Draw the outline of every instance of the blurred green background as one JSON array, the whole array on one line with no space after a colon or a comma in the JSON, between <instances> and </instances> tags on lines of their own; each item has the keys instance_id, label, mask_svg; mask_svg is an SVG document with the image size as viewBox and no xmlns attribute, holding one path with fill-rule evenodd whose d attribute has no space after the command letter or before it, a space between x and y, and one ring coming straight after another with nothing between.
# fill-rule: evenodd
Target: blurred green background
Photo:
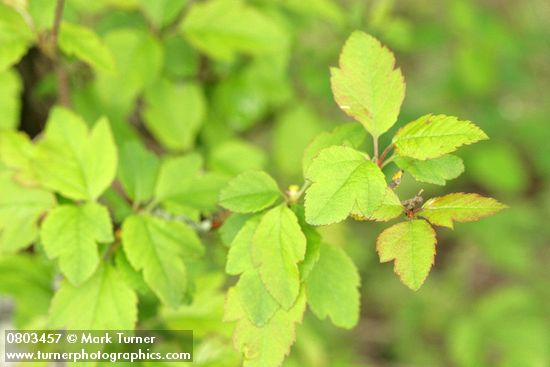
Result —
<instances>
[{"instance_id":1,"label":"blurred green background","mask_svg":"<svg viewBox=\"0 0 550 367\"><path fill-rule=\"evenodd\" d=\"M410 197L424 187L426 198L448 192L476 192L489 195L510 206L508 210L475 223L457 225L455 230L439 229L436 264L420 291L414 293L401 284L389 264L379 264L373 242L384 225L348 222L320 229L328 242L343 246L362 272L362 316L359 325L351 331L340 330L309 315L298 331L297 342L285 367L369 366L546 367L550 365L550 116L550 3L546 0L400 0L255 0L247 1L277 25L276 37L265 39L272 53L249 56L200 55L178 31L177 18L196 2L183 1L173 16L159 10L170 1L106 0L100 1L68 0L64 18L93 27L111 49L118 67L125 71L124 76L98 73L95 79L88 68L75 62L67 65L72 107L90 122L105 113L110 119L118 142L140 134L151 149L163 150L145 129L139 113L144 101L162 100L166 104L148 113L171 115L183 96L161 87L147 88L161 76L169 81L198 81L206 96L206 114L194 145L205 155L209 169L231 176L248 168L265 167L285 185L302 184L301 161L304 148L315 135L348 121L333 101L329 79L329 67L337 64L337 56L347 36L356 28L371 33L394 51L407 83L407 94L398 124L380 140L384 148L400 125L427 113L444 113L473 121L490 135L490 140L462 150L459 154L465 161L465 174L445 187L417 183L407 174L399 189L400 197ZM37 135L57 94L54 72L33 48L12 72L0 74L0 109L21 123L21 129ZM38 28L51 25L55 1L27 0ZM198 352L206 354L215 344L201 347ZM235 161L231 156L247 156ZM388 165L390 174L397 167Z\"/></svg>"}]
</instances>

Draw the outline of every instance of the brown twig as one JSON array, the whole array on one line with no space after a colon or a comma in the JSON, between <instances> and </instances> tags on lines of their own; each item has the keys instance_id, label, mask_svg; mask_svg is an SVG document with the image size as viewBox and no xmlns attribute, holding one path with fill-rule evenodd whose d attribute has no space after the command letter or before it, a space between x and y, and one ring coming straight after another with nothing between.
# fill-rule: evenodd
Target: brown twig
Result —
<instances>
[{"instance_id":1,"label":"brown twig","mask_svg":"<svg viewBox=\"0 0 550 367\"><path fill-rule=\"evenodd\" d=\"M387 146L380 156L377 163L379 167L383 167L382 166L386 157L393 148L394 146L395 145L391 144Z\"/></svg>"},{"instance_id":2,"label":"brown twig","mask_svg":"<svg viewBox=\"0 0 550 367\"><path fill-rule=\"evenodd\" d=\"M52 54L51 56L54 61L58 91L58 103L66 107L70 107L71 103L70 96L69 79L66 71L58 55L58 38L63 12L65 0L57 0L55 11L54 21L51 34L50 42L50 46Z\"/></svg>"},{"instance_id":3,"label":"brown twig","mask_svg":"<svg viewBox=\"0 0 550 367\"><path fill-rule=\"evenodd\" d=\"M56 73L58 92L58 101L62 106L69 107L71 106L70 92L68 76L66 71L64 67L58 63L55 68L56 68Z\"/></svg>"},{"instance_id":4,"label":"brown twig","mask_svg":"<svg viewBox=\"0 0 550 367\"><path fill-rule=\"evenodd\" d=\"M63 12L64 4L65 0L57 0L55 11L54 23L53 24L51 36L51 42L54 47L54 50L58 49L57 48L57 42L61 20Z\"/></svg>"}]
</instances>

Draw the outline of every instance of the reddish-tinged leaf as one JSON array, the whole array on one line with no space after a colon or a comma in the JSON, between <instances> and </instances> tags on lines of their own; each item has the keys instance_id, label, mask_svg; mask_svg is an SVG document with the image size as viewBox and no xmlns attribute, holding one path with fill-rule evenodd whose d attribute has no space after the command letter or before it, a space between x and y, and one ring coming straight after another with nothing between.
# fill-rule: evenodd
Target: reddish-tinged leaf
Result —
<instances>
[{"instance_id":1,"label":"reddish-tinged leaf","mask_svg":"<svg viewBox=\"0 0 550 367\"><path fill-rule=\"evenodd\" d=\"M423 217L435 225L453 228L453 221L462 222L476 221L482 218L493 214L507 207L506 205L499 203L496 199L481 196L473 193L468 194L464 193L453 193L440 197L436 197L429 200L423 205L422 210L418 215Z\"/></svg>"},{"instance_id":2,"label":"reddish-tinged leaf","mask_svg":"<svg viewBox=\"0 0 550 367\"><path fill-rule=\"evenodd\" d=\"M395 261L394 266L394 271L400 278L404 284L413 290L418 290L425 280L434 262L436 241L435 232L428 222L421 220L412 220L397 224L387 229L380 234L377 240L377 250L381 262Z\"/></svg>"}]
</instances>

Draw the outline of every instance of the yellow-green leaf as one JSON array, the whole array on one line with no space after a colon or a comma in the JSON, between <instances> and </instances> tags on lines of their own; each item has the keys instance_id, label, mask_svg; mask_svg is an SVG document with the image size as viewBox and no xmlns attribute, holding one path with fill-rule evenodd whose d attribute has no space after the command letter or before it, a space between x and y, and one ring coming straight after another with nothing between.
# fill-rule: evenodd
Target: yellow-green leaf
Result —
<instances>
[{"instance_id":1,"label":"yellow-green leaf","mask_svg":"<svg viewBox=\"0 0 550 367\"><path fill-rule=\"evenodd\" d=\"M252 244L252 257L254 265L258 268L261 278L267 289L274 299L286 310L290 309L298 296L300 288L300 276L297 263L304 259L306 247L306 239L299 225L298 220L293 211L283 204L268 211L262 218L254 234Z\"/></svg>"},{"instance_id":2,"label":"yellow-green leaf","mask_svg":"<svg viewBox=\"0 0 550 367\"><path fill-rule=\"evenodd\" d=\"M351 148L340 146L333 146L322 150L309 167L306 177L313 183L307 190L305 201L305 211L307 223L315 225L324 225L342 221L352 212L369 218L382 203L386 187L384 176L378 166L371 161L362 153Z\"/></svg>"},{"instance_id":3,"label":"yellow-green leaf","mask_svg":"<svg viewBox=\"0 0 550 367\"><path fill-rule=\"evenodd\" d=\"M94 88L101 103L116 112L118 116L129 116L134 106L133 101L146 88L158 79L164 62L164 54L162 45L158 39L148 32L134 28L122 27L108 32L104 37L104 42L112 54L116 65L116 73L109 73L98 72Z\"/></svg>"},{"instance_id":4,"label":"yellow-green leaf","mask_svg":"<svg viewBox=\"0 0 550 367\"><path fill-rule=\"evenodd\" d=\"M285 47L288 42L288 36L281 26L264 13L241 0L210 0L194 4L182 23L182 30L189 42L213 58L227 61L233 59L237 53L245 53L255 55L268 53Z\"/></svg>"},{"instance_id":5,"label":"yellow-green leaf","mask_svg":"<svg viewBox=\"0 0 550 367\"><path fill-rule=\"evenodd\" d=\"M255 269L250 269L242 274L235 288L240 300L241 305L246 312L247 316L252 323L256 326L262 327L267 324L275 313L280 307L276 300L269 294L262 281L259 272Z\"/></svg>"},{"instance_id":6,"label":"yellow-green leaf","mask_svg":"<svg viewBox=\"0 0 550 367\"><path fill-rule=\"evenodd\" d=\"M153 194L160 166L160 160L156 155L145 148L142 144L137 141L129 141L120 146L118 177L128 197L138 203L143 203L151 199Z\"/></svg>"},{"instance_id":7,"label":"yellow-green leaf","mask_svg":"<svg viewBox=\"0 0 550 367\"><path fill-rule=\"evenodd\" d=\"M319 259L306 280L306 287L307 301L313 312L321 319L329 317L335 325L345 328L351 328L358 322L359 318L360 295L358 289L360 278L356 266L346 253L339 247L321 243Z\"/></svg>"},{"instance_id":8,"label":"yellow-green leaf","mask_svg":"<svg viewBox=\"0 0 550 367\"><path fill-rule=\"evenodd\" d=\"M380 258L380 262L386 262L394 260L394 271L400 278L404 284L413 290L418 290L425 280L433 264L436 251L436 241L435 232L428 222L424 220L412 220L400 223L388 228L381 233L378 238L376 247Z\"/></svg>"},{"instance_id":9,"label":"yellow-green leaf","mask_svg":"<svg viewBox=\"0 0 550 367\"><path fill-rule=\"evenodd\" d=\"M168 25L176 19L178 15L186 4L188 0L157 0L153 1L145 0L139 0L139 4L142 10L149 20L151 20L158 29Z\"/></svg>"},{"instance_id":10,"label":"yellow-green leaf","mask_svg":"<svg viewBox=\"0 0 550 367\"><path fill-rule=\"evenodd\" d=\"M254 325L248 318L245 311L242 306L235 288L231 288L228 292L226 300L224 320L229 322L232 321L237 321L233 337L235 348L241 352L243 356L243 367L279 367L282 363L286 355L289 354L291 345L294 343L296 335L296 324L301 323L305 309L306 303L305 293L302 291L295 302L289 310L285 310L281 308L276 311L267 324L262 327Z\"/></svg>"},{"instance_id":11,"label":"yellow-green leaf","mask_svg":"<svg viewBox=\"0 0 550 367\"><path fill-rule=\"evenodd\" d=\"M193 183L193 178L199 176L203 162L202 157L197 153L193 153L181 156L169 157L164 159L161 165L155 189L154 195L155 201L162 202L172 200L184 194Z\"/></svg>"},{"instance_id":12,"label":"yellow-green leaf","mask_svg":"<svg viewBox=\"0 0 550 367\"><path fill-rule=\"evenodd\" d=\"M231 180L228 184L226 188L221 191L220 196L220 205L234 212L241 213L247 213L260 211L272 205L281 195L277 184L271 176L262 171L249 171L241 174Z\"/></svg>"},{"instance_id":13,"label":"yellow-green leaf","mask_svg":"<svg viewBox=\"0 0 550 367\"><path fill-rule=\"evenodd\" d=\"M453 193L440 197L436 197L429 200L422 206L422 211L418 214L435 225L453 228L453 221L460 222L464 222L475 221L487 216L492 215L508 206L500 203L496 200L492 198L484 197L474 193Z\"/></svg>"},{"instance_id":14,"label":"yellow-green leaf","mask_svg":"<svg viewBox=\"0 0 550 367\"><path fill-rule=\"evenodd\" d=\"M251 170L261 170L266 166L267 160L267 156L265 152L257 146L248 142L240 140L232 139L215 146L211 152L208 161L208 168L231 177L243 172Z\"/></svg>"},{"instance_id":15,"label":"yellow-green leaf","mask_svg":"<svg viewBox=\"0 0 550 367\"><path fill-rule=\"evenodd\" d=\"M0 73L0 111L2 111L2 119L0 119L0 130L5 129L15 129L18 127L20 118L20 113L22 102L21 94L23 83L18 73L15 70L11 69L1 72Z\"/></svg>"},{"instance_id":16,"label":"yellow-green leaf","mask_svg":"<svg viewBox=\"0 0 550 367\"><path fill-rule=\"evenodd\" d=\"M0 3L0 73L20 60L31 45L34 36L32 31L23 17L16 9L3 3Z\"/></svg>"},{"instance_id":17,"label":"yellow-green leaf","mask_svg":"<svg viewBox=\"0 0 550 367\"><path fill-rule=\"evenodd\" d=\"M449 154L434 159L426 160L418 160L406 157L396 157L395 162L400 168L409 173L418 181L440 185L445 185L446 181L458 177L464 170L464 165L461 158L454 155Z\"/></svg>"},{"instance_id":18,"label":"yellow-green leaf","mask_svg":"<svg viewBox=\"0 0 550 367\"><path fill-rule=\"evenodd\" d=\"M181 84L168 81L163 79L152 85L145 91L144 100L145 104L143 115L145 126L162 145L171 150L185 150L193 147L195 139L206 112L206 106L204 97L201 89L198 85L190 83Z\"/></svg>"},{"instance_id":19,"label":"yellow-green leaf","mask_svg":"<svg viewBox=\"0 0 550 367\"><path fill-rule=\"evenodd\" d=\"M59 40L58 40L60 49L66 54L70 56L75 56L83 61L87 63L95 69L107 73L115 71L115 65L113 57L108 47L104 45L99 37L93 30L77 24L63 22L60 27Z\"/></svg>"},{"instance_id":20,"label":"yellow-green leaf","mask_svg":"<svg viewBox=\"0 0 550 367\"><path fill-rule=\"evenodd\" d=\"M0 254L8 253L12 253L31 244L38 236L38 232L37 223L41 215L53 206L55 202L55 198L53 194L45 190L39 188L27 187L22 186L13 180L13 171L0 169Z\"/></svg>"},{"instance_id":21,"label":"yellow-green leaf","mask_svg":"<svg viewBox=\"0 0 550 367\"><path fill-rule=\"evenodd\" d=\"M402 156L423 160L435 158L454 151L461 146L471 144L481 140L485 140L489 138L481 129L469 121L463 121L452 116L428 114L402 127L396 134L393 139L397 153Z\"/></svg>"},{"instance_id":22,"label":"yellow-green leaf","mask_svg":"<svg viewBox=\"0 0 550 367\"><path fill-rule=\"evenodd\" d=\"M391 128L396 121L405 95L405 83L400 69L395 69L395 58L391 51L383 46L380 42L373 37L365 33L356 31L347 40L340 55L339 68L331 68L331 80L333 93L336 101L342 110L347 114L360 122L371 135L378 137Z\"/></svg>"},{"instance_id":23,"label":"yellow-green leaf","mask_svg":"<svg viewBox=\"0 0 550 367\"><path fill-rule=\"evenodd\" d=\"M53 329L84 330L133 330L137 319L137 297L135 293L116 270L111 265L102 265L87 282L77 288L65 280L52 300L48 322L48 326Z\"/></svg>"},{"instance_id":24,"label":"yellow-green leaf","mask_svg":"<svg viewBox=\"0 0 550 367\"><path fill-rule=\"evenodd\" d=\"M388 221L397 217L404 212L404 208L399 198L393 190L387 187L381 206L377 207L371 216L367 217L358 218L358 219L365 220L384 221Z\"/></svg>"},{"instance_id":25,"label":"yellow-green leaf","mask_svg":"<svg viewBox=\"0 0 550 367\"><path fill-rule=\"evenodd\" d=\"M43 186L74 200L96 200L111 184L116 174L117 160L117 152L109 124L106 119L100 119L89 132L85 122L78 116L69 110L57 106L50 114L47 124L44 138L37 144L33 161L33 168Z\"/></svg>"},{"instance_id":26,"label":"yellow-green leaf","mask_svg":"<svg viewBox=\"0 0 550 367\"><path fill-rule=\"evenodd\" d=\"M365 139L366 135L366 131L361 126L354 123L348 123L337 127L330 132L323 132L315 137L308 145L304 152L302 161L303 173L305 176L310 165L314 158L324 149L336 145L347 146L353 148L358 148Z\"/></svg>"},{"instance_id":27,"label":"yellow-green leaf","mask_svg":"<svg viewBox=\"0 0 550 367\"><path fill-rule=\"evenodd\" d=\"M122 242L125 253L131 265L138 271L143 271L143 276L145 281L162 302L174 308L178 306L182 300L184 292L187 288L187 274L184 259L191 259L201 256L204 250L196 233L184 223L167 221L144 214L129 216L122 225Z\"/></svg>"},{"instance_id":28,"label":"yellow-green leaf","mask_svg":"<svg viewBox=\"0 0 550 367\"><path fill-rule=\"evenodd\" d=\"M89 278L95 271L99 263L98 243L108 243L113 241L113 232L108 209L96 203L87 203L81 206L71 205L63 205L56 208L49 213L41 227L40 236L46 252L49 258L59 258L59 267L70 283L79 286Z\"/></svg>"},{"instance_id":29,"label":"yellow-green leaf","mask_svg":"<svg viewBox=\"0 0 550 367\"><path fill-rule=\"evenodd\" d=\"M233 239L227 257L226 270L227 274L236 275L254 267L252 260L251 250L252 246L252 240L258 226L261 216L257 215L248 219Z\"/></svg>"}]
</instances>

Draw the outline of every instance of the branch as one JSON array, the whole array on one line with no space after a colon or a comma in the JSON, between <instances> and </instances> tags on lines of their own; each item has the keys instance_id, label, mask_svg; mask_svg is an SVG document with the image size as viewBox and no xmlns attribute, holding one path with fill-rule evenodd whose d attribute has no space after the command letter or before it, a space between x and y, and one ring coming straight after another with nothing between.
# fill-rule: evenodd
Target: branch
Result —
<instances>
[{"instance_id":1,"label":"branch","mask_svg":"<svg viewBox=\"0 0 550 367\"><path fill-rule=\"evenodd\" d=\"M54 22L52 28L50 49L52 53L52 58L55 63L55 68L57 83L59 104L69 108L71 104L70 97L70 92L68 76L66 71L58 57L58 38L64 6L65 0L57 0L55 12Z\"/></svg>"},{"instance_id":2,"label":"branch","mask_svg":"<svg viewBox=\"0 0 550 367\"><path fill-rule=\"evenodd\" d=\"M64 67L58 63L55 67L56 71L59 104L65 107L70 107L71 105L70 92L69 81L67 73Z\"/></svg>"},{"instance_id":3,"label":"branch","mask_svg":"<svg viewBox=\"0 0 550 367\"><path fill-rule=\"evenodd\" d=\"M64 5L65 0L57 0L55 11L54 23L52 29L52 33L51 40L54 52L56 52L57 48L57 42L61 21Z\"/></svg>"}]
</instances>

